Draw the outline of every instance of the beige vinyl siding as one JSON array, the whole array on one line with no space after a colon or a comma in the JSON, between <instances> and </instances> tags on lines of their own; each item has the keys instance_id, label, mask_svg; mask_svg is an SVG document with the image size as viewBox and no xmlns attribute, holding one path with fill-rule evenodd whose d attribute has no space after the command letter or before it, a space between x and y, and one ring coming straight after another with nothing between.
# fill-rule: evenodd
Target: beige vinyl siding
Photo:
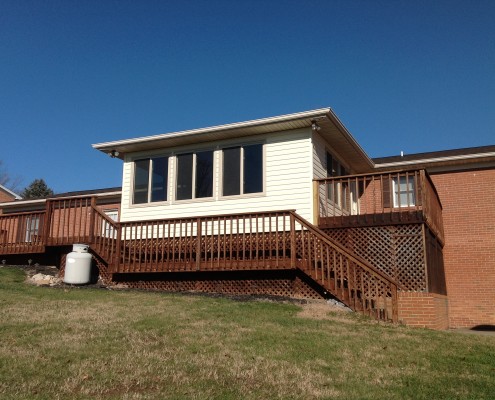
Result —
<instances>
[{"instance_id":1,"label":"beige vinyl siding","mask_svg":"<svg viewBox=\"0 0 495 400\"><path fill-rule=\"evenodd\" d=\"M321 136L317 132L313 132L312 136L313 140L313 175L314 179L319 179L327 177L326 163L326 143Z\"/></svg>"},{"instance_id":2,"label":"beige vinyl siding","mask_svg":"<svg viewBox=\"0 0 495 400\"><path fill-rule=\"evenodd\" d=\"M321 179L327 177L326 160L326 143L322 137L318 133L314 132L312 134L312 146L313 152L312 154L313 158L312 162L313 168L313 179ZM320 202L319 207L321 211L325 209L323 202L325 197L325 191L326 189L324 185L319 185L319 192L318 201Z\"/></svg>"},{"instance_id":3,"label":"beige vinyl siding","mask_svg":"<svg viewBox=\"0 0 495 400\"><path fill-rule=\"evenodd\" d=\"M305 218L311 219L312 201L311 193L312 165L311 129L305 128L279 133L255 136L233 141L225 141L192 147L188 147L143 153L130 154L126 156L123 171L123 183L121 221L145 220L163 218L175 218L195 216L229 214L248 212L294 209ZM264 143L264 192L240 196L221 197L222 154L221 149L226 147L259 142ZM176 168L174 155L186 151L200 150L204 148L214 149L214 176L213 199L199 199L174 202L172 197L175 191L175 184ZM168 188L169 198L168 202L132 205L133 159L154 155L173 155L169 159L169 173Z\"/></svg>"}]
</instances>

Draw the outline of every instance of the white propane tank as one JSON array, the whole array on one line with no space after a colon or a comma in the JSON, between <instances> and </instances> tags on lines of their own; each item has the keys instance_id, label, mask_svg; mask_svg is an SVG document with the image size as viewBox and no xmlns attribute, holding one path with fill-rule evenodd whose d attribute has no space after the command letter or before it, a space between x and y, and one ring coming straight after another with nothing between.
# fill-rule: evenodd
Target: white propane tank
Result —
<instances>
[{"instance_id":1,"label":"white propane tank","mask_svg":"<svg viewBox=\"0 0 495 400\"><path fill-rule=\"evenodd\" d=\"M73 244L72 252L67 255L64 276L64 282L71 284L86 284L90 282L92 255L88 252L89 246L82 244Z\"/></svg>"}]
</instances>

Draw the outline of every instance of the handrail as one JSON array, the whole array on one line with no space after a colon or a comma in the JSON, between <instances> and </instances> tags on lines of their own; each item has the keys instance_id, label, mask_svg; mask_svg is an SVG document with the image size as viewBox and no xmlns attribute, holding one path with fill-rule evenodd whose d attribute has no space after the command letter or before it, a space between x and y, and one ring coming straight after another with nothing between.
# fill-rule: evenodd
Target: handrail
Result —
<instances>
[{"instance_id":1,"label":"handrail","mask_svg":"<svg viewBox=\"0 0 495 400\"><path fill-rule=\"evenodd\" d=\"M140 223L169 222L178 221L191 220L199 218L203 219L206 218L214 218L239 217L257 215L266 215L276 213L287 213L294 212L294 209L284 209L286 210L266 211L259 211L238 213L226 214L203 215L199 216L187 217L179 218L181 217L171 218L147 219L134 220L124 221L120 221L119 224L124 225L132 223Z\"/></svg>"},{"instance_id":2,"label":"handrail","mask_svg":"<svg viewBox=\"0 0 495 400\"><path fill-rule=\"evenodd\" d=\"M91 205L92 213L92 219L93 233L90 235L91 241L90 245L93 245L96 249L99 256L105 260L110 265L112 265L118 261L119 244L120 230L120 225L107 216L106 214L102 212L94 205Z\"/></svg>"},{"instance_id":3,"label":"handrail","mask_svg":"<svg viewBox=\"0 0 495 400\"><path fill-rule=\"evenodd\" d=\"M412 173L421 171L419 169L398 169L394 170L378 172L346 175L320 178L314 178L313 181L317 181L322 182L341 179L366 177L373 176L401 174L407 172Z\"/></svg>"}]
</instances>

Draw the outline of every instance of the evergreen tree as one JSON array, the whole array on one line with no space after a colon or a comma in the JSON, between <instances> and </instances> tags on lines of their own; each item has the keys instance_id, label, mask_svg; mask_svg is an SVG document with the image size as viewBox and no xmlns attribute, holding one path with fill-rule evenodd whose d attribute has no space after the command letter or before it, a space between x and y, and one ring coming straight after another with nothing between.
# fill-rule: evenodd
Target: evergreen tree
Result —
<instances>
[{"instance_id":1,"label":"evergreen tree","mask_svg":"<svg viewBox=\"0 0 495 400\"><path fill-rule=\"evenodd\" d=\"M49 188L43 179L35 179L30 185L26 187L20 195L24 199L36 199L45 198L54 194L53 189Z\"/></svg>"}]
</instances>

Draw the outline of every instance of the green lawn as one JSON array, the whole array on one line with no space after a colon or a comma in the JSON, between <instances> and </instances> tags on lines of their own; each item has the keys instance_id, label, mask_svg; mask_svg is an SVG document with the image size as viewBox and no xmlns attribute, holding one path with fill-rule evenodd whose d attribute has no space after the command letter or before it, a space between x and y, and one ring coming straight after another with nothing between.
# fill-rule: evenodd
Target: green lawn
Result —
<instances>
[{"instance_id":1,"label":"green lawn","mask_svg":"<svg viewBox=\"0 0 495 400\"><path fill-rule=\"evenodd\" d=\"M414 329L375 322L351 313L329 312L321 306L303 307L298 305L263 301L241 302L223 298L95 289L62 289L35 287L24 283L24 273L16 268L0 268L0 399L7 399L268 399L280 398L291 399L495 399L495 337Z\"/></svg>"}]
</instances>

